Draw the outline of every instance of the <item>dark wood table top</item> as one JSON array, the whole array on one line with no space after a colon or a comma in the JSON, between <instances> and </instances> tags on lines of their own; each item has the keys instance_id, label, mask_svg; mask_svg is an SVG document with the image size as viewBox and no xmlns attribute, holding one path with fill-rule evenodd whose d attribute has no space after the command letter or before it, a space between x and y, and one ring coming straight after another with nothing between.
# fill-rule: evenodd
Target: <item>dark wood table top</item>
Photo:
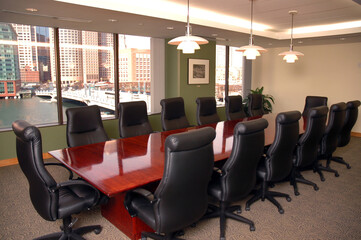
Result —
<instances>
[{"instance_id":1,"label":"dark wood table top","mask_svg":"<svg viewBox=\"0 0 361 240\"><path fill-rule=\"evenodd\" d=\"M213 143L215 161L227 159L230 155L233 142L233 130L235 125L241 121L248 121L256 118L247 118L238 120L220 122L213 124L169 131L152 133L152 134L128 138L114 140L93 144L59 150L49 151L51 155L98 189L110 197L116 194L160 180L162 178L164 165L164 144L166 137L172 134L188 131L206 126L210 126L216 129L216 138ZM265 130L265 145L269 145L273 142L275 131L275 120L276 114L267 114L262 117L269 121L269 126ZM303 132L303 122L301 117L300 124L300 131Z\"/></svg>"}]
</instances>

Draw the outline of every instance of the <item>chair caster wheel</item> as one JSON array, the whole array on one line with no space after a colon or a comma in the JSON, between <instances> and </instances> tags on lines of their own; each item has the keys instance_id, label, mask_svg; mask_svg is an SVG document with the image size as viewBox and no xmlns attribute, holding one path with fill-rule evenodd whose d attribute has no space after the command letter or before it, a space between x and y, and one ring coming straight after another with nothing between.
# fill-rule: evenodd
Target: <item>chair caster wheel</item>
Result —
<instances>
[{"instance_id":1,"label":"chair caster wheel","mask_svg":"<svg viewBox=\"0 0 361 240\"><path fill-rule=\"evenodd\" d=\"M180 230L176 232L176 236L178 237L179 235L179 237L184 235L185 234L184 230Z\"/></svg>"},{"instance_id":2,"label":"chair caster wheel","mask_svg":"<svg viewBox=\"0 0 361 240\"><path fill-rule=\"evenodd\" d=\"M317 191L319 190L319 187L318 186L314 186L314 190Z\"/></svg>"},{"instance_id":3,"label":"chair caster wheel","mask_svg":"<svg viewBox=\"0 0 361 240\"><path fill-rule=\"evenodd\" d=\"M101 227L96 229L95 228L94 233L98 235L99 234L101 233L102 229Z\"/></svg>"},{"instance_id":4,"label":"chair caster wheel","mask_svg":"<svg viewBox=\"0 0 361 240\"><path fill-rule=\"evenodd\" d=\"M238 213L236 214L241 214L242 212L241 208L240 208L239 209L238 208L236 212Z\"/></svg>"},{"instance_id":5,"label":"chair caster wheel","mask_svg":"<svg viewBox=\"0 0 361 240\"><path fill-rule=\"evenodd\" d=\"M225 237L220 237L220 240L225 240Z\"/></svg>"},{"instance_id":6,"label":"chair caster wheel","mask_svg":"<svg viewBox=\"0 0 361 240\"><path fill-rule=\"evenodd\" d=\"M339 174L337 173L335 173L335 177L339 177Z\"/></svg>"},{"instance_id":7,"label":"chair caster wheel","mask_svg":"<svg viewBox=\"0 0 361 240\"><path fill-rule=\"evenodd\" d=\"M323 181L324 183L325 179L324 176L323 178L322 176L321 181Z\"/></svg>"},{"instance_id":8,"label":"chair caster wheel","mask_svg":"<svg viewBox=\"0 0 361 240\"><path fill-rule=\"evenodd\" d=\"M289 203L292 199L290 197L286 197L286 199Z\"/></svg>"},{"instance_id":9,"label":"chair caster wheel","mask_svg":"<svg viewBox=\"0 0 361 240\"><path fill-rule=\"evenodd\" d=\"M347 168L347 169L351 169L351 167L348 163Z\"/></svg>"},{"instance_id":10,"label":"chair caster wheel","mask_svg":"<svg viewBox=\"0 0 361 240\"><path fill-rule=\"evenodd\" d=\"M195 223L194 223L190 225L192 228L195 228L197 224Z\"/></svg>"},{"instance_id":11,"label":"chair caster wheel","mask_svg":"<svg viewBox=\"0 0 361 240\"><path fill-rule=\"evenodd\" d=\"M282 209L280 209L278 210L280 214L284 214L284 210Z\"/></svg>"},{"instance_id":12,"label":"chair caster wheel","mask_svg":"<svg viewBox=\"0 0 361 240\"><path fill-rule=\"evenodd\" d=\"M301 194L297 191L293 193L297 196L298 196Z\"/></svg>"},{"instance_id":13,"label":"chair caster wheel","mask_svg":"<svg viewBox=\"0 0 361 240\"><path fill-rule=\"evenodd\" d=\"M248 206L246 206L245 209L246 211L250 211L250 207Z\"/></svg>"},{"instance_id":14,"label":"chair caster wheel","mask_svg":"<svg viewBox=\"0 0 361 240\"><path fill-rule=\"evenodd\" d=\"M253 225L250 226L250 231L255 231L255 226Z\"/></svg>"}]
</instances>

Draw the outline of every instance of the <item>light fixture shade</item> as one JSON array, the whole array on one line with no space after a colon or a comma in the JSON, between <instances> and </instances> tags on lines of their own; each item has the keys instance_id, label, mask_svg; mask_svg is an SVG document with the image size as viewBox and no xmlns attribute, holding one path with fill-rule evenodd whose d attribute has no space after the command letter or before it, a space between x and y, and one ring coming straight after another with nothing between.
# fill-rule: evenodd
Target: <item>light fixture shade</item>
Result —
<instances>
[{"instance_id":1,"label":"light fixture shade","mask_svg":"<svg viewBox=\"0 0 361 240\"><path fill-rule=\"evenodd\" d=\"M261 55L260 52L266 52L267 50L259 46L253 45L245 45L247 46L243 46L237 49L236 50L236 51L243 52L243 54L248 60L252 60L256 59L256 57Z\"/></svg>"},{"instance_id":2,"label":"light fixture shade","mask_svg":"<svg viewBox=\"0 0 361 240\"><path fill-rule=\"evenodd\" d=\"M195 51L196 50L200 49L199 45L194 41L187 39L186 39L179 44L177 48L179 50L183 50L181 51L185 54L193 54Z\"/></svg>"},{"instance_id":3,"label":"light fixture shade","mask_svg":"<svg viewBox=\"0 0 361 240\"><path fill-rule=\"evenodd\" d=\"M285 59L287 63L294 63L296 59L297 60L298 60L298 56L304 56L304 54L300 52L291 50L290 51L286 51L279 54L277 55L281 56L285 56L283 58L284 61Z\"/></svg>"},{"instance_id":4,"label":"light fixture shade","mask_svg":"<svg viewBox=\"0 0 361 240\"><path fill-rule=\"evenodd\" d=\"M186 36L183 36L177 37L169 41L168 44L173 45L179 45L181 42L186 41L191 41L195 42L199 45L206 44L208 43L208 40L205 39L197 36L188 35L190 36L184 35Z\"/></svg>"},{"instance_id":5,"label":"light fixture shade","mask_svg":"<svg viewBox=\"0 0 361 240\"><path fill-rule=\"evenodd\" d=\"M195 51L196 50L200 49L199 45L203 44L207 44L209 42L205 39L200 37L189 35L184 35L186 36L181 36L173 39L168 42L168 44L173 45L178 45L177 49L182 51L183 54L193 54Z\"/></svg>"}]
</instances>

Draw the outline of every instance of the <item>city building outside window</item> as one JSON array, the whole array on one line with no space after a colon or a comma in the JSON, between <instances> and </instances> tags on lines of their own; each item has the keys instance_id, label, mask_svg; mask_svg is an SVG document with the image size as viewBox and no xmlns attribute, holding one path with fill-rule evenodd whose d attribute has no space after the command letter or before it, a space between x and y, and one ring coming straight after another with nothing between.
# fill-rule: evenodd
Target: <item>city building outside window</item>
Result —
<instances>
[{"instance_id":1,"label":"city building outside window","mask_svg":"<svg viewBox=\"0 0 361 240\"><path fill-rule=\"evenodd\" d=\"M20 119L26 120L33 124L39 125L58 124L58 99L56 87L59 80L61 85L63 120L66 121L65 109L71 107L97 104L101 109L102 118L114 118L116 103L115 83L119 83L119 102L143 100L147 102L148 109L151 113L151 82L150 65L151 51L150 47L151 37L141 37L119 34L119 81L114 79L114 34L66 29L58 29L59 43L55 43L55 33L56 29L52 28L8 23L0 23L0 129L10 129L13 121ZM55 46L59 46L60 79L57 80L55 52ZM140 71L137 76L135 72L136 67Z\"/></svg>"},{"instance_id":2,"label":"city building outside window","mask_svg":"<svg viewBox=\"0 0 361 240\"><path fill-rule=\"evenodd\" d=\"M226 96L238 95L242 95L242 76L243 56L242 52L236 52L237 47L232 47L221 45L216 45L216 78L215 95L217 103L217 106L224 106L224 100ZM226 70L226 51L227 47L229 51L228 61L229 59L228 73ZM227 78L228 80L228 93L226 90Z\"/></svg>"}]
</instances>

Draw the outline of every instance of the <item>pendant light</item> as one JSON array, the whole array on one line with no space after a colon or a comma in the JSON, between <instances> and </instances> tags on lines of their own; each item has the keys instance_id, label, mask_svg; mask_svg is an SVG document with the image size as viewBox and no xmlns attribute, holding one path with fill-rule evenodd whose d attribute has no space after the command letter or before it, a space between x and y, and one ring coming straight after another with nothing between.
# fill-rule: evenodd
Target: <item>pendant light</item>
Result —
<instances>
[{"instance_id":1,"label":"pendant light","mask_svg":"<svg viewBox=\"0 0 361 240\"><path fill-rule=\"evenodd\" d=\"M196 50L200 49L199 45L203 44L207 44L209 42L205 39L197 36L192 36L191 27L190 28L189 17L189 0L186 2L188 3L187 14L187 21L186 32L185 36L181 36L173 39L168 42L168 44L173 45L178 45L177 49L182 51L185 54L193 54Z\"/></svg>"},{"instance_id":2,"label":"pendant light","mask_svg":"<svg viewBox=\"0 0 361 240\"><path fill-rule=\"evenodd\" d=\"M293 21L294 15L298 13L296 10L291 10L293 11L289 11L289 15L290 13L292 17L291 32L291 37L290 50L288 51L283 52L278 55L283 56L283 60L286 60L287 63L294 63L297 59L298 61L298 56L304 56L304 54L300 52L294 51L293 50Z\"/></svg>"},{"instance_id":3,"label":"pendant light","mask_svg":"<svg viewBox=\"0 0 361 240\"><path fill-rule=\"evenodd\" d=\"M235 50L238 51L243 52L243 54L246 58L247 59L251 60L256 59L257 56L260 56L260 52L266 52L267 50L259 46L254 45L253 42L253 1L255 0L250 0L251 2L251 23L250 34L249 45L243 46Z\"/></svg>"}]
</instances>

